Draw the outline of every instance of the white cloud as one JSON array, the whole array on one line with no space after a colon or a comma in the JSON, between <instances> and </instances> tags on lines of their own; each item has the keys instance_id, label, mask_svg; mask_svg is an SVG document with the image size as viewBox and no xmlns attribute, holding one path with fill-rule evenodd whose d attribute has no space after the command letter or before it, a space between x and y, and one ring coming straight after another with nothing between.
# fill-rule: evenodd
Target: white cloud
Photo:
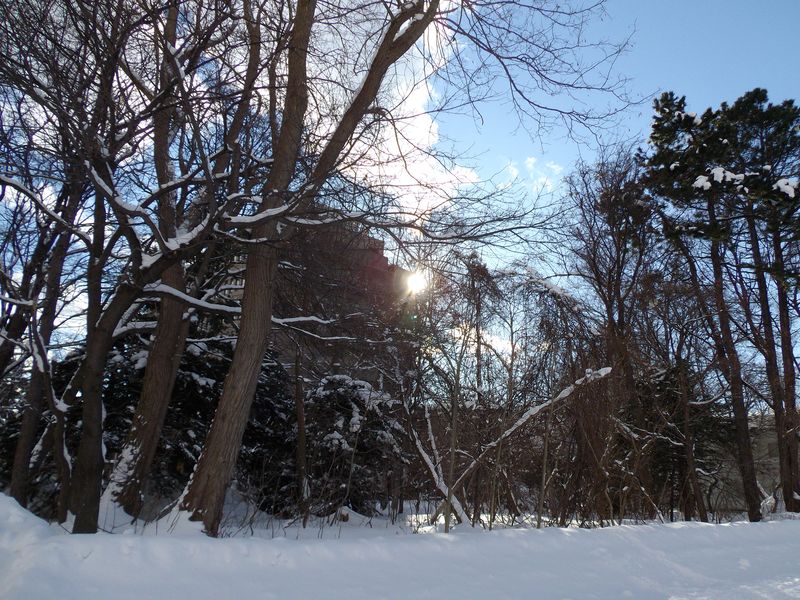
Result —
<instances>
[{"instance_id":1,"label":"white cloud","mask_svg":"<svg viewBox=\"0 0 800 600\"><path fill-rule=\"evenodd\" d=\"M509 174L509 178L513 180L518 178L520 172L515 162L511 161L506 166L506 170Z\"/></svg>"},{"instance_id":2,"label":"white cloud","mask_svg":"<svg viewBox=\"0 0 800 600\"><path fill-rule=\"evenodd\" d=\"M543 193L548 193L552 192L556 189L560 174L563 170L562 166L552 160L542 164L539 158L532 156L528 156L522 161L526 174L525 180L520 182L532 195L536 196ZM511 179L516 179L520 172L516 161L510 161L505 168L511 177Z\"/></svg>"},{"instance_id":3,"label":"white cloud","mask_svg":"<svg viewBox=\"0 0 800 600\"><path fill-rule=\"evenodd\" d=\"M417 47L413 49L397 63L387 76L385 88L377 104L391 114L392 123L384 122L380 127L355 144L351 152L352 162L346 167L357 178L398 197L403 210L410 210L420 214L433 207L445 204L465 186L476 184L481 180L476 171L446 157L437 156L437 146L440 142L439 127L429 111L431 105L436 99L436 94L427 81L436 69L445 64L451 53L449 38L442 38L444 32L433 26L428 28L423 37L426 55Z\"/></svg>"},{"instance_id":4,"label":"white cloud","mask_svg":"<svg viewBox=\"0 0 800 600\"><path fill-rule=\"evenodd\" d=\"M553 191L555 186L551 178L545 175L539 175L533 182L533 186L535 190L542 191Z\"/></svg>"}]
</instances>

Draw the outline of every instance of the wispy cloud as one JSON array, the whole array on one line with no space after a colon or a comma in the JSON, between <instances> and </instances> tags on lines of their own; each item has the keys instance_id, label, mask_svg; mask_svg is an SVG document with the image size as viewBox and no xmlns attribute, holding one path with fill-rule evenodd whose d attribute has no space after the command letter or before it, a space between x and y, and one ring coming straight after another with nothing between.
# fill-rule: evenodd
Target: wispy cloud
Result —
<instances>
[{"instance_id":1,"label":"wispy cloud","mask_svg":"<svg viewBox=\"0 0 800 600\"><path fill-rule=\"evenodd\" d=\"M507 171L510 179L515 181L519 176L520 172L516 162L510 161L506 166L505 170Z\"/></svg>"},{"instance_id":2,"label":"wispy cloud","mask_svg":"<svg viewBox=\"0 0 800 600\"><path fill-rule=\"evenodd\" d=\"M534 195L556 191L561 174L564 170L563 166L551 160L543 163L541 157L529 156L522 161L526 175L520 179L520 168L515 160L509 160L505 168L510 182L515 181L528 189Z\"/></svg>"}]
</instances>

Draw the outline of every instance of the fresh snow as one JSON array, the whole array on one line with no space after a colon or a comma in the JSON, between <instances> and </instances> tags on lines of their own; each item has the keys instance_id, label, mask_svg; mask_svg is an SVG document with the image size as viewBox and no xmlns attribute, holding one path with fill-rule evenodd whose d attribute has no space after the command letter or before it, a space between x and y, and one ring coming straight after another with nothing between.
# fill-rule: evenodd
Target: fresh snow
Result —
<instances>
[{"instance_id":1,"label":"fresh snow","mask_svg":"<svg viewBox=\"0 0 800 600\"><path fill-rule=\"evenodd\" d=\"M348 534L336 539L337 526L328 528L324 539L313 539L322 530L306 530L312 539L296 539L291 529L285 538L263 539L257 537L210 539L197 532L150 535L125 534L69 535L31 515L11 499L0 494L0 596L6 600L69 599L92 600L127 600L189 598L193 600L245 599L342 598L353 600L384 598L470 599L474 598L671 599L686 598L729 599L800 598L800 520L716 525L689 523L609 527L602 529L510 529L491 532L457 529L454 534L404 535L399 527L384 525L371 527L341 524Z\"/></svg>"},{"instance_id":2,"label":"fresh snow","mask_svg":"<svg viewBox=\"0 0 800 600\"><path fill-rule=\"evenodd\" d=\"M700 175L702 176L698 176L692 186L694 188L700 188L704 190L709 190L711 187L711 183L706 176Z\"/></svg>"},{"instance_id":3,"label":"fresh snow","mask_svg":"<svg viewBox=\"0 0 800 600\"><path fill-rule=\"evenodd\" d=\"M795 196L795 187L790 180L786 179L779 179L772 188L787 195L788 197L793 199Z\"/></svg>"}]
</instances>

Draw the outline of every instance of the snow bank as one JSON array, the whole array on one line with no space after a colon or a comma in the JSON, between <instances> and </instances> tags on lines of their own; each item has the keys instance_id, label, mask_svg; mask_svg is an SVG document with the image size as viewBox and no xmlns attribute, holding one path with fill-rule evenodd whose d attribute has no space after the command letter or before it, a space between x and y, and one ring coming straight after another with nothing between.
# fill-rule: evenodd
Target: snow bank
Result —
<instances>
[{"instance_id":1,"label":"snow bank","mask_svg":"<svg viewBox=\"0 0 800 600\"><path fill-rule=\"evenodd\" d=\"M800 521L721 525L687 524L618 527L599 530L556 529L394 536L333 540L210 539L200 535L65 535L20 508L14 501L0 494L0 597L7 599L189 599L344 598L351 600L382 598L589 598L606 599L629 598L800 598Z\"/></svg>"}]
</instances>

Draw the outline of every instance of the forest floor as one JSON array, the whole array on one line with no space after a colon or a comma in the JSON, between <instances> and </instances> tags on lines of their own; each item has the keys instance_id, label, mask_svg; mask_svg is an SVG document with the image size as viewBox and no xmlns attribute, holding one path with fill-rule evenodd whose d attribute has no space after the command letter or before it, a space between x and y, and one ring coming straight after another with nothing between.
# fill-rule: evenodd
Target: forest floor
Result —
<instances>
[{"instance_id":1,"label":"forest floor","mask_svg":"<svg viewBox=\"0 0 800 600\"><path fill-rule=\"evenodd\" d=\"M212 539L184 527L170 532L149 530L72 536L30 514L9 498L0 493L0 599L167 599L216 600L345 598L355 600L384 598L489 599L524 598L548 599L699 598L722 599L800 598L800 520L771 521L762 523L631 525L592 529L505 529L491 532L466 529L447 535L427 529L393 526L373 519L368 526L353 519L341 526L309 528L300 536L296 527L281 530L273 540L241 531L234 538Z\"/></svg>"}]
</instances>

